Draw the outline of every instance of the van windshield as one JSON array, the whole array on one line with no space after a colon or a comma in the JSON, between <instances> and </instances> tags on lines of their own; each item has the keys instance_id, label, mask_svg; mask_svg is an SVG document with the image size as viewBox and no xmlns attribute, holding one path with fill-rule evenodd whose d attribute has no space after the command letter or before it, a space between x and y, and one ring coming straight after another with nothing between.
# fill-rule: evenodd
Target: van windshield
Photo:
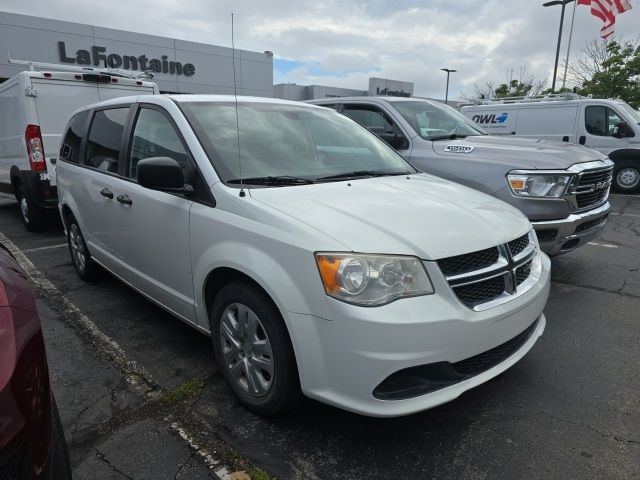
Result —
<instances>
[{"instance_id":1,"label":"van windshield","mask_svg":"<svg viewBox=\"0 0 640 480\"><path fill-rule=\"evenodd\" d=\"M234 102L179 102L180 106L199 139L221 180L230 184L238 184L241 177L244 184L275 186L307 184L319 181L335 181L346 178L409 174L417 171L384 142L352 120L330 109L274 103L240 102L236 108Z\"/></svg>"},{"instance_id":2,"label":"van windshield","mask_svg":"<svg viewBox=\"0 0 640 480\"><path fill-rule=\"evenodd\" d=\"M640 125L640 112L636 110L634 110L631 106L626 103L620 103L616 105L618 106L634 121Z\"/></svg>"},{"instance_id":3,"label":"van windshield","mask_svg":"<svg viewBox=\"0 0 640 480\"><path fill-rule=\"evenodd\" d=\"M392 104L404 118L412 127L419 136L427 140L433 140L452 137L461 137L481 135L487 135L483 130L462 114L447 105L434 103L426 101L394 101Z\"/></svg>"}]
</instances>

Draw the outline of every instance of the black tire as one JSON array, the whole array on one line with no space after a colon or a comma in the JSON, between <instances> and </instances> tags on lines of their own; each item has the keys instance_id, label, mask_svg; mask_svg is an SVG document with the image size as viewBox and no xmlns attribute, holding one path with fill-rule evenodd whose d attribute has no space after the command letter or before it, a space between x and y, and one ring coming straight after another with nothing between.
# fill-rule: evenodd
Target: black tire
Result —
<instances>
[{"instance_id":1,"label":"black tire","mask_svg":"<svg viewBox=\"0 0 640 480\"><path fill-rule=\"evenodd\" d=\"M283 413L293 408L302 399L295 356L289 335L279 310L265 293L256 287L244 282L234 282L223 287L216 296L209 309L212 342L216 361L226 381L241 404L251 411L262 416L271 416ZM225 358L223 341L230 345L226 337L221 337L223 315L239 306L248 308L257 317L259 326L254 329L254 338L270 346L269 355L258 352L250 345L250 334L246 332L242 349L234 366L241 366L234 371L245 371L246 386L232 375L232 368ZM262 360L271 358L272 373L254 367L255 371L261 370L259 374L262 381L266 378L270 383L266 391L259 395L249 393L256 380L249 385L248 367L243 369L241 363L255 361L257 356Z\"/></svg>"},{"instance_id":2,"label":"black tire","mask_svg":"<svg viewBox=\"0 0 640 480\"><path fill-rule=\"evenodd\" d=\"M624 193L632 193L640 191L640 159L621 159L615 161L615 164L613 174L613 185L616 191Z\"/></svg>"},{"instance_id":3,"label":"black tire","mask_svg":"<svg viewBox=\"0 0 640 480\"><path fill-rule=\"evenodd\" d=\"M66 442L56 403L54 400L53 405L53 463L52 467L53 471L53 478L57 480L72 480L72 471Z\"/></svg>"},{"instance_id":4,"label":"black tire","mask_svg":"<svg viewBox=\"0 0 640 480\"><path fill-rule=\"evenodd\" d=\"M81 279L88 282L92 282L98 279L100 274L100 268L92 259L77 221L73 215L69 215L67 222L67 238L69 251L74 268Z\"/></svg>"},{"instance_id":5,"label":"black tire","mask_svg":"<svg viewBox=\"0 0 640 480\"><path fill-rule=\"evenodd\" d=\"M15 196L18 203L19 211L22 222L26 229L31 232L41 231L45 227L46 221L46 214L44 210L33 203L29 195L26 191L23 185L18 185L16 189Z\"/></svg>"}]
</instances>

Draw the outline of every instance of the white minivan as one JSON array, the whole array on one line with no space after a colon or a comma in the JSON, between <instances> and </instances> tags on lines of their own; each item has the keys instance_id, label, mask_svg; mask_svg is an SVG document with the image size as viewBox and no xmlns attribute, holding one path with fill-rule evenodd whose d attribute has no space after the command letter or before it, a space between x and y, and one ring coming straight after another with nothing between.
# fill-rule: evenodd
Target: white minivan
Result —
<instances>
[{"instance_id":1,"label":"white minivan","mask_svg":"<svg viewBox=\"0 0 640 480\"><path fill-rule=\"evenodd\" d=\"M615 162L612 185L619 191L630 192L640 191L640 112L621 100L611 100L582 97L574 94L557 94L529 98L525 97L498 99L491 101L478 100L476 104L461 106L461 112L479 125L492 135L510 135L554 141L576 143L599 151Z\"/></svg>"},{"instance_id":2,"label":"white minivan","mask_svg":"<svg viewBox=\"0 0 640 480\"><path fill-rule=\"evenodd\" d=\"M62 142L57 172L60 207L73 264L81 278L92 279L99 265L189 325L211 335L218 367L241 403L259 414L274 414L292 406L302 394L356 412L377 416L400 416L442 404L511 367L530 350L545 328L544 309L549 292L550 260L540 249L530 222L518 210L490 196L452 182L417 171L383 141L347 117L326 108L282 100L210 95L119 98L85 108L73 115Z\"/></svg>"},{"instance_id":3,"label":"white minivan","mask_svg":"<svg viewBox=\"0 0 640 480\"><path fill-rule=\"evenodd\" d=\"M57 200L55 170L55 163L60 143L60 136L72 113L79 108L99 101L117 97L159 93L155 83L127 77L120 73L114 74L112 70L104 70L31 63L32 68L40 68L42 71L25 71L15 75L0 85L0 197L16 198L19 204L22 222L29 231L39 230L45 225L47 215L51 212L57 216ZM65 68L73 71L58 71Z\"/></svg>"}]
</instances>

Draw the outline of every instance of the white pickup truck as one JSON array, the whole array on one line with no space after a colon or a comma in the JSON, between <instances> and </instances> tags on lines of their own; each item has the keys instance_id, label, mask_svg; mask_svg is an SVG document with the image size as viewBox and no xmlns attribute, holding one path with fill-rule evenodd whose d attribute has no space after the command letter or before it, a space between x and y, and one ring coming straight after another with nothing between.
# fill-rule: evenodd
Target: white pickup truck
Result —
<instances>
[{"instance_id":1,"label":"white pickup truck","mask_svg":"<svg viewBox=\"0 0 640 480\"><path fill-rule=\"evenodd\" d=\"M135 78L128 72L110 69L101 69L59 66L54 64L39 64L12 60L11 62L25 65L33 70L19 73L0 85L0 197L17 198L22 220L28 231L37 231L45 225L48 213L57 214L57 199L55 175L55 164L62 132L72 113L80 107L103 100L131 95L158 94L158 88L155 83Z\"/></svg>"}]
</instances>

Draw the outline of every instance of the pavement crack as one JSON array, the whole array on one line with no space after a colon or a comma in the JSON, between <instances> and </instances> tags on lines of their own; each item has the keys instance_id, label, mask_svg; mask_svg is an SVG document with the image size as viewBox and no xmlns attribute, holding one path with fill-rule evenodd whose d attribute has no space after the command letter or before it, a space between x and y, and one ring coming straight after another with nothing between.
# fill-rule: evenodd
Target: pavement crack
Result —
<instances>
[{"instance_id":1,"label":"pavement crack","mask_svg":"<svg viewBox=\"0 0 640 480\"><path fill-rule=\"evenodd\" d=\"M104 463L112 470L117 473L129 480L134 480L134 478L128 475L124 472L113 465L111 463L107 458L106 455L99 450L95 447L92 447L96 454L96 458L97 458Z\"/></svg>"},{"instance_id":2,"label":"pavement crack","mask_svg":"<svg viewBox=\"0 0 640 480\"><path fill-rule=\"evenodd\" d=\"M548 413L549 412L539 412L544 415L555 420L570 424L576 426L588 429L596 433L605 438L611 439L621 443L625 443L633 445L640 445L640 441L636 440L623 438L617 435L604 432L601 431L595 427L578 421L572 420L568 418L556 416Z\"/></svg>"}]
</instances>

